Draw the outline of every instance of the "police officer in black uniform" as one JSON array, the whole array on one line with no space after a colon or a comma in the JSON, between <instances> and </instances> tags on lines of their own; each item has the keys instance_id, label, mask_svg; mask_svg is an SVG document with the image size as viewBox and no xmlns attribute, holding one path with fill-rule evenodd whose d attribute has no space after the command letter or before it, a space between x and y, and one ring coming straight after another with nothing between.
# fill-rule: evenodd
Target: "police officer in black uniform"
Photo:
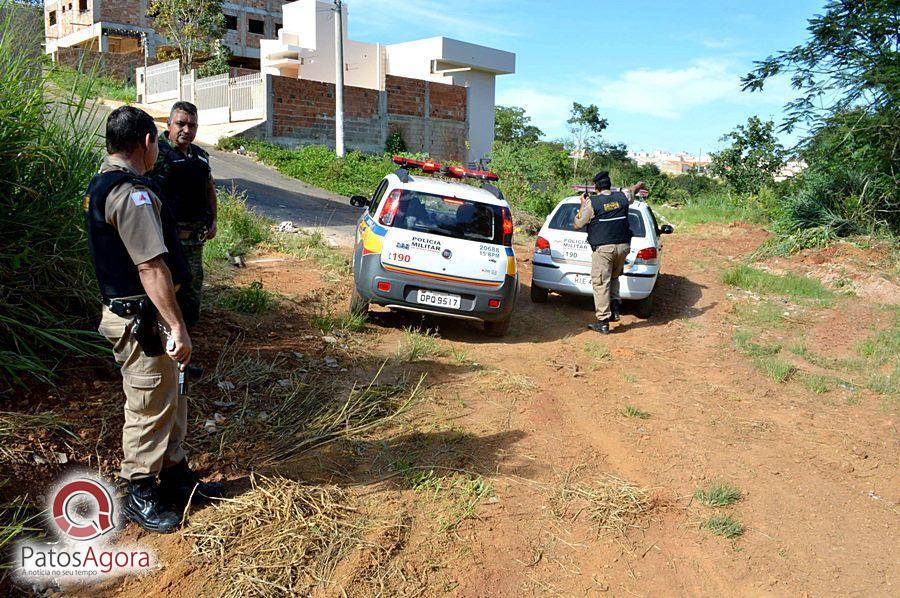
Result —
<instances>
[{"instance_id":1,"label":"police officer in black uniform","mask_svg":"<svg viewBox=\"0 0 900 598\"><path fill-rule=\"evenodd\" d=\"M179 101L173 105L167 125L167 130L159 139L159 156L151 176L158 183L163 201L171 211L178 225L178 234L192 273L191 283L182 286L178 294L178 300L188 326L191 330L199 320L202 300L203 268L203 243L215 237L217 230L217 204L216 193L207 152L193 143L198 130L198 114L196 106L188 102Z\"/></svg>"},{"instance_id":2,"label":"police officer in black uniform","mask_svg":"<svg viewBox=\"0 0 900 598\"><path fill-rule=\"evenodd\" d=\"M591 274L597 321L588 327L605 335L610 332L610 322L620 320L619 278L623 271L627 255L630 251L631 232L628 219L628 210L636 192L646 187L642 181L626 190L612 190L609 173L604 171L597 174L593 179L597 193L593 195L583 192L581 207L575 218L574 225L577 230L587 226L588 242L592 249L592 267Z\"/></svg>"}]
</instances>

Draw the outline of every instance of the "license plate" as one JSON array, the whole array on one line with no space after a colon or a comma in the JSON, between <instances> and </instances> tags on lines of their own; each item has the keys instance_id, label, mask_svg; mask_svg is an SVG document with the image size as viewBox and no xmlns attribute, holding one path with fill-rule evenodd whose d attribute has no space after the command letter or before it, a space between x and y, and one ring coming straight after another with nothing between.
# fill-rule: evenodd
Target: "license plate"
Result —
<instances>
[{"instance_id":1,"label":"license plate","mask_svg":"<svg viewBox=\"0 0 900 598\"><path fill-rule=\"evenodd\" d=\"M574 282L575 284L580 286L591 285L591 279L590 275L584 274L573 274Z\"/></svg>"},{"instance_id":2,"label":"license plate","mask_svg":"<svg viewBox=\"0 0 900 598\"><path fill-rule=\"evenodd\" d=\"M432 291L420 290L417 294L417 303L422 304L455 309L459 309L461 300L460 295L441 293Z\"/></svg>"}]
</instances>

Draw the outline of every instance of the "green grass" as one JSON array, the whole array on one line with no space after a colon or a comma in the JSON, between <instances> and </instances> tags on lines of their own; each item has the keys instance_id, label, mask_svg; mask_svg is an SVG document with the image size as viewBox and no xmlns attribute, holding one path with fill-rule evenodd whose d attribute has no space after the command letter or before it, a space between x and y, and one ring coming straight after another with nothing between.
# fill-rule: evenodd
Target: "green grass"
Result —
<instances>
[{"instance_id":1,"label":"green grass","mask_svg":"<svg viewBox=\"0 0 900 598\"><path fill-rule=\"evenodd\" d=\"M213 260L225 258L227 253L234 255L245 255L252 248L271 239L271 221L249 209L246 203L247 198L245 192L222 187L218 189L218 213L217 222L218 232L216 237L204 245L204 261L209 262Z\"/></svg>"},{"instance_id":2,"label":"green grass","mask_svg":"<svg viewBox=\"0 0 900 598\"><path fill-rule=\"evenodd\" d=\"M777 344L773 345L764 345L756 343L752 341L753 335L751 332L744 330L738 330L733 333L733 339L738 347L752 358L758 358L769 357L778 354L781 350L781 346Z\"/></svg>"},{"instance_id":3,"label":"green grass","mask_svg":"<svg viewBox=\"0 0 900 598\"><path fill-rule=\"evenodd\" d=\"M594 341L586 341L583 345L583 352L596 361L605 361L611 359L611 353L608 347L601 343Z\"/></svg>"},{"instance_id":4,"label":"green grass","mask_svg":"<svg viewBox=\"0 0 900 598\"><path fill-rule=\"evenodd\" d=\"M763 328L772 328L777 327L781 329L795 325L786 319L784 305L780 305L769 301L764 301L757 303L735 303L734 308L736 317L741 323L756 329Z\"/></svg>"},{"instance_id":5,"label":"green grass","mask_svg":"<svg viewBox=\"0 0 900 598\"><path fill-rule=\"evenodd\" d=\"M328 246L324 236L320 231L305 232L277 235L274 245L274 249L301 259L310 259L314 260L331 272L337 274L350 275L350 263L347 257L340 252Z\"/></svg>"},{"instance_id":6,"label":"green grass","mask_svg":"<svg viewBox=\"0 0 900 598\"><path fill-rule=\"evenodd\" d=\"M96 109L88 106L83 98L61 91L51 95L44 92L47 81L42 57L23 52L8 12L0 16L0 179L3 188L0 212L0 354L0 388L15 384L27 385L35 379L51 380L63 358L108 355L109 345L96 334L96 319L99 314L98 291L86 243L82 203L86 186L100 163ZM92 84L88 78L82 78L85 84Z\"/></svg>"},{"instance_id":7,"label":"green grass","mask_svg":"<svg viewBox=\"0 0 900 598\"><path fill-rule=\"evenodd\" d=\"M348 332L361 332L365 330L368 319L366 314L346 314L336 315L329 313L319 313L312 317L310 324L324 334L337 330Z\"/></svg>"},{"instance_id":8,"label":"green grass","mask_svg":"<svg viewBox=\"0 0 900 598\"><path fill-rule=\"evenodd\" d=\"M435 332L428 330L423 331L419 329L411 327L405 327L403 330L403 339L399 348L396 354L396 359L401 362L413 362L446 356L449 352L440 342Z\"/></svg>"},{"instance_id":9,"label":"green grass","mask_svg":"<svg viewBox=\"0 0 900 598\"><path fill-rule=\"evenodd\" d=\"M776 381L782 383L788 381L797 370L795 366L783 360L773 357L762 357L754 360L755 365L762 370L764 374Z\"/></svg>"},{"instance_id":10,"label":"green grass","mask_svg":"<svg viewBox=\"0 0 900 598\"><path fill-rule=\"evenodd\" d=\"M790 273L779 275L767 272L745 265L740 265L727 270L722 277L723 282L728 285L759 293L784 296L794 299L811 300L824 304L830 303L834 297L834 293L825 287L817 280L811 278Z\"/></svg>"},{"instance_id":11,"label":"green grass","mask_svg":"<svg viewBox=\"0 0 900 598\"><path fill-rule=\"evenodd\" d=\"M834 377L804 372L798 372L796 379L808 390L816 394L824 394L833 390L836 386L837 381Z\"/></svg>"},{"instance_id":12,"label":"green grass","mask_svg":"<svg viewBox=\"0 0 900 598\"><path fill-rule=\"evenodd\" d=\"M739 489L733 485L727 482L718 481L711 483L704 488L699 488L695 491L694 498L703 504L712 507L722 507L730 505L742 499L742 495Z\"/></svg>"},{"instance_id":13,"label":"green grass","mask_svg":"<svg viewBox=\"0 0 900 598\"><path fill-rule=\"evenodd\" d=\"M218 301L218 307L243 314L260 314L269 310L274 302L274 295L265 289L260 281L255 281L244 287L228 287Z\"/></svg>"},{"instance_id":14,"label":"green grass","mask_svg":"<svg viewBox=\"0 0 900 598\"><path fill-rule=\"evenodd\" d=\"M454 531L464 520L474 518L477 506L483 499L494 495L494 489L491 483L480 476L466 475L454 473L448 476L437 476L433 469L415 468L404 462L395 464L408 486L416 493L426 495L431 502L446 501L450 504L442 510L443 514L440 518L440 531Z\"/></svg>"},{"instance_id":15,"label":"green grass","mask_svg":"<svg viewBox=\"0 0 900 598\"><path fill-rule=\"evenodd\" d=\"M654 211L676 226L692 226L710 223L728 223L741 220L750 221L758 221L760 217L757 213L745 207L737 205L727 196L723 194L707 194L692 199L685 205L680 207L654 206Z\"/></svg>"},{"instance_id":16,"label":"green grass","mask_svg":"<svg viewBox=\"0 0 900 598\"><path fill-rule=\"evenodd\" d=\"M134 102L136 98L136 87L132 84L127 84L115 78L99 75L99 70L92 68L90 62L86 62L76 68L58 63L47 66L46 79L66 94L88 99L103 98L126 102Z\"/></svg>"},{"instance_id":17,"label":"green grass","mask_svg":"<svg viewBox=\"0 0 900 598\"><path fill-rule=\"evenodd\" d=\"M221 139L218 145L220 149L231 150L243 145L248 150L255 153L258 160L273 167L284 175L304 181L312 185L347 196L354 195L370 196L384 176L393 171L396 167L387 155L367 155L356 151L348 152L344 158L338 158L332 150L325 146L317 145L303 146L296 149L286 149L270 143L254 140L231 138Z\"/></svg>"},{"instance_id":18,"label":"green grass","mask_svg":"<svg viewBox=\"0 0 900 598\"><path fill-rule=\"evenodd\" d=\"M650 418L650 414L632 405L628 405L621 410L622 415L632 418L645 419Z\"/></svg>"},{"instance_id":19,"label":"green grass","mask_svg":"<svg viewBox=\"0 0 900 598\"><path fill-rule=\"evenodd\" d=\"M713 533L724 537L728 539L733 539L741 536L745 530L744 526L739 522L733 518L731 514L722 514L709 517L702 522L701 527L709 530Z\"/></svg>"}]
</instances>

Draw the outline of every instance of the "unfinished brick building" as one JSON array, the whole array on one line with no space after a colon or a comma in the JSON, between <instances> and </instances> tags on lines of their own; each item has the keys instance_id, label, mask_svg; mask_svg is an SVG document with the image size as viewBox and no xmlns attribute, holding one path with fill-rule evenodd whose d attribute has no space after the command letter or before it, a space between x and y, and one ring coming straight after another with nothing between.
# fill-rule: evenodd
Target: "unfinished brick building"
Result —
<instances>
[{"instance_id":1,"label":"unfinished brick building","mask_svg":"<svg viewBox=\"0 0 900 598\"><path fill-rule=\"evenodd\" d=\"M108 71L125 73L144 63L144 56L141 41L142 34L147 36L148 62L155 62L157 49L166 48L166 41L153 27L152 20L147 17L148 0L47 0L44 5L45 33L45 48L47 53L63 56L67 62L84 51L122 55L104 60ZM283 0L244 0L223 3L226 31L224 42L234 53L233 65L258 70L260 65L260 39L276 37L281 24Z\"/></svg>"}]
</instances>

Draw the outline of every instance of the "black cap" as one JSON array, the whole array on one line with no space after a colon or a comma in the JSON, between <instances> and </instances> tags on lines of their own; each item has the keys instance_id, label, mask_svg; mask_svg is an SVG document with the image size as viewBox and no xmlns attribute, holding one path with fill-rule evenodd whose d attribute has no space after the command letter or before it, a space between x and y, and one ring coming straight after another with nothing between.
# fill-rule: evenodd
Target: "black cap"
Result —
<instances>
[{"instance_id":1,"label":"black cap","mask_svg":"<svg viewBox=\"0 0 900 598\"><path fill-rule=\"evenodd\" d=\"M596 174L592 179L596 186L603 188L607 188L611 187L611 181L610 176L608 171L601 171Z\"/></svg>"}]
</instances>

